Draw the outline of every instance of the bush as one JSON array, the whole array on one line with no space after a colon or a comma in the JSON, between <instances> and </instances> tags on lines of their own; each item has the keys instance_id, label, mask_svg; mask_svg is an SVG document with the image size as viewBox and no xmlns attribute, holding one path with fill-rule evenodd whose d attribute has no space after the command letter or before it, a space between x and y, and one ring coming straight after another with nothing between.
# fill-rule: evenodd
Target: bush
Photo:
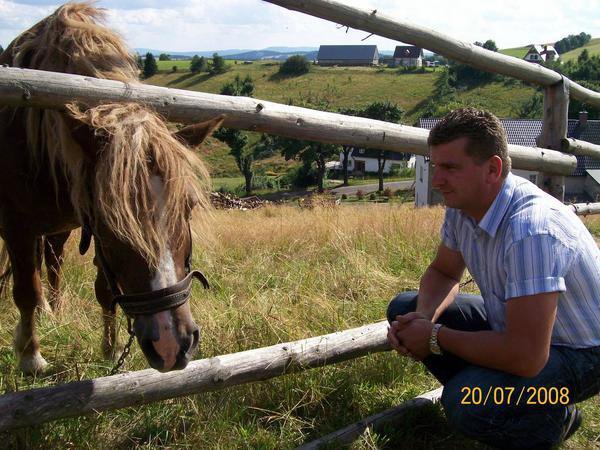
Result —
<instances>
[{"instance_id":1,"label":"bush","mask_svg":"<svg viewBox=\"0 0 600 450\"><path fill-rule=\"evenodd\" d=\"M387 197L388 198L392 197L393 193L391 188L387 187L383 190L383 196Z\"/></svg>"},{"instance_id":2,"label":"bush","mask_svg":"<svg viewBox=\"0 0 600 450\"><path fill-rule=\"evenodd\" d=\"M345 193L341 195L341 199L343 200L347 200L348 198L347 193L346 195Z\"/></svg>"},{"instance_id":3,"label":"bush","mask_svg":"<svg viewBox=\"0 0 600 450\"><path fill-rule=\"evenodd\" d=\"M309 72L310 68L310 63L304 56L300 55L295 55L290 57L280 66L279 71L279 75L290 76L298 76Z\"/></svg>"},{"instance_id":4,"label":"bush","mask_svg":"<svg viewBox=\"0 0 600 450\"><path fill-rule=\"evenodd\" d=\"M279 180L280 186L289 186L293 187L304 188L316 184L317 180L317 174L315 169L310 166L303 165L301 166L292 168L285 173Z\"/></svg>"},{"instance_id":5,"label":"bush","mask_svg":"<svg viewBox=\"0 0 600 450\"><path fill-rule=\"evenodd\" d=\"M376 199L376 195L374 192L369 195L369 200L374 200Z\"/></svg>"},{"instance_id":6,"label":"bush","mask_svg":"<svg viewBox=\"0 0 600 450\"><path fill-rule=\"evenodd\" d=\"M358 200L363 200L364 196L364 192L360 189L359 188L356 192L356 196Z\"/></svg>"},{"instance_id":7,"label":"bush","mask_svg":"<svg viewBox=\"0 0 600 450\"><path fill-rule=\"evenodd\" d=\"M190 67L190 71L195 74L206 70L207 66L206 59L203 57L198 57L198 55L194 55L191 60Z\"/></svg>"},{"instance_id":8,"label":"bush","mask_svg":"<svg viewBox=\"0 0 600 450\"><path fill-rule=\"evenodd\" d=\"M176 73L178 69L177 66L172 66L172 73Z\"/></svg>"}]
</instances>

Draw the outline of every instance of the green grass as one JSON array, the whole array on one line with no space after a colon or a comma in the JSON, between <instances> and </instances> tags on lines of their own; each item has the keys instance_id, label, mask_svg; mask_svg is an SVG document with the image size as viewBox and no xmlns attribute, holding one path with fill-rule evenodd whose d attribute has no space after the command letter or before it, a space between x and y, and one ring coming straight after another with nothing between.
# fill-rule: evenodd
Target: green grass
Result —
<instances>
[{"instance_id":1,"label":"green grass","mask_svg":"<svg viewBox=\"0 0 600 450\"><path fill-rule=\"evenodd\" d=\"M205 239L195 244L193 266L202 268L214 286L209 292L194 286L191 304L193 315L202 327L202 356L210 357L328 333L382 320L388 300L400 290L417 288L420 276L435 252L443 210L439 208L414 210L411 205L344 205L332 208L301 209L293 207L269 207L253 211L216 211L213 230L216 241ZM437 386L436 381L417 363L385 352L322 368L219 391L69 419L0 434L3 448L113 448L117 449L192 448L241 448L286 449L295 447L365 417L398 404ZM76 238L67 243L63 289L66 306L60 315L40 317L41 350L51 364L49 375L35 379L23 376L16 370L12 347L12 331L19 315L11 300L4 297L0 317L0 392L29 389L106 375L112 364L101 357L101 315L93 297L94 269L90 255L79 256ZM484 447L453 432L436 406L407 417L397 429L363 435L353 449L407 448L447 448L480 449ZM585 423L563 449L593 448L600 437L600 401L597 397L584 403ZM128 371L146 368L146 363L136 343L125 367ZM586 223L598 223L591 217Z\"/></svg>"},{"instance_id":2,"label":"green grass","mask_svg":"<svg viewBox=\"0 0 600 450\"><path fill-rule=\"evenodd\" d=\"M560 55L560 59L564 62L571 60L576 60L583 50L587 49L590 55L591 56L596 55L600 55L600 38L593 38L584 46L570 51Z\"/></svg>"},{"instance_id":3,"label":"green grass","mask_svg":"<svg viewBox=\"0 0 600 450\"><path fill-rule=\"evenodd\" d=\"M528 49L529 51L530 46L522 46L524 47L519 47L504 49L500 49L499 52L506 55L516 57L514 58L522 59L526 56Z\"/></svg>"},{"instance_id":4,"label":"green grass","mask_svg":"<svg viewBox=\"0 0 600 450\"><path fill-rule=\"evenodd\" d=\"M159 71L165 71L172 72L172 67L176 66L178 71L189 71L190 64L191 60L183 60L161 61L156 60Z\"/></svg>"}]
</instances>

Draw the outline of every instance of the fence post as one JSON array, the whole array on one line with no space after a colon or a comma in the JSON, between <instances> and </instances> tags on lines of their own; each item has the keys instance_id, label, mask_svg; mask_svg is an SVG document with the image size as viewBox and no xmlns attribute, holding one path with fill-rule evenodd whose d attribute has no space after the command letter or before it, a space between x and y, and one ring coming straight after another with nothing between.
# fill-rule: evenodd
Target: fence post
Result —
<instances>
[{"instance_id":1,"label":"fence post","mask_svg":"<svg viewBox=\"0 0 600 450\"><path fill-rule=\"evenodd\" d=\"M543 116L543 121L542 130L536 141L538 147L546 148L560 151L562 148L562 142L567 136L569 96L569 81L563 78L561 81L544 89ZM565 189L565 177L562 175L556 175L540 172L537 185L564 203Z\"/></svg>"}]
</instances>

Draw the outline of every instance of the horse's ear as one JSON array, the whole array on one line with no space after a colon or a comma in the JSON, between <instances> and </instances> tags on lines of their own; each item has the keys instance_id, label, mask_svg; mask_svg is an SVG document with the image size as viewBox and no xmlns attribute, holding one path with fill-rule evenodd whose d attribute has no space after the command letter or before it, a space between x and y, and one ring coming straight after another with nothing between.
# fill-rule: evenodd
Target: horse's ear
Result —
<instances>
[{"instance_id":1,"label":"horse's ear","mask_svg":"<svg viewBox=\"0 0 600 450\"><path fill-rule=\"evenodd\" d=\"M225 118L225 114L222 114L208 121L188 126L174 133L174 136L191 147L195 147L202 143L206 137L208 137L216 128L220 127Z\"/></svg>"}]
</instances>

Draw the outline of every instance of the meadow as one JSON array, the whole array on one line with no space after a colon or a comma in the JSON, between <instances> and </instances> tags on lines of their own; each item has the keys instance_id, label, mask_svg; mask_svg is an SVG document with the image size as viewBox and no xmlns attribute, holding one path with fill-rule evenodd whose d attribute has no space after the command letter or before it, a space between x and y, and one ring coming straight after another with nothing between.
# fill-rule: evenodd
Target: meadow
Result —
<instances>
[{"instance_id":1,"label":"meadow","mask_svg":"<svg viewBox=\"0 0 600 450\"><path fill-rule=\"evenodd\" d=\"M215 211L210 235L195 237L193 266L202 269L213 286L208 292L195 285L191 305L196 322L202 326L202 358L324 334L382 320L389 300L396 292L417 288L419 279L438 246L438 229L444 214L442 208L419 209L395 203L308 209L287 206L271 206L252 211ZM437 383L420 365L389 351L322 368L216 392L174 399L148 405L58 421L0 435L1 447L20 448L152 449L157 448L292 448L436 387ZM43 314L40 321L41 349L51 365L48 375L34 379L23 376L16 370L10 341L18 315L10 297L2 298L3 307L0 311L0 393L105 376L113 365L101 357L101 317L93 295L94 268L90 256L79 256L76 235L68 243L64 272L63 294L66 306L58 315ZM479 449L486 448L451 431L439 407L435 406L407 416L399 427L366 433L351 447L357 449L409 448L445 449L450 448ZM563 448L593 448L600 440L600 398L584 402L585 424ZM135 370L147 367L140 349L135 345L124 369ZM600 234L600 216L584 219L593 232ZM121 319L121 341L125 340L125 321Z\"/></svg>"}]
</instances>

